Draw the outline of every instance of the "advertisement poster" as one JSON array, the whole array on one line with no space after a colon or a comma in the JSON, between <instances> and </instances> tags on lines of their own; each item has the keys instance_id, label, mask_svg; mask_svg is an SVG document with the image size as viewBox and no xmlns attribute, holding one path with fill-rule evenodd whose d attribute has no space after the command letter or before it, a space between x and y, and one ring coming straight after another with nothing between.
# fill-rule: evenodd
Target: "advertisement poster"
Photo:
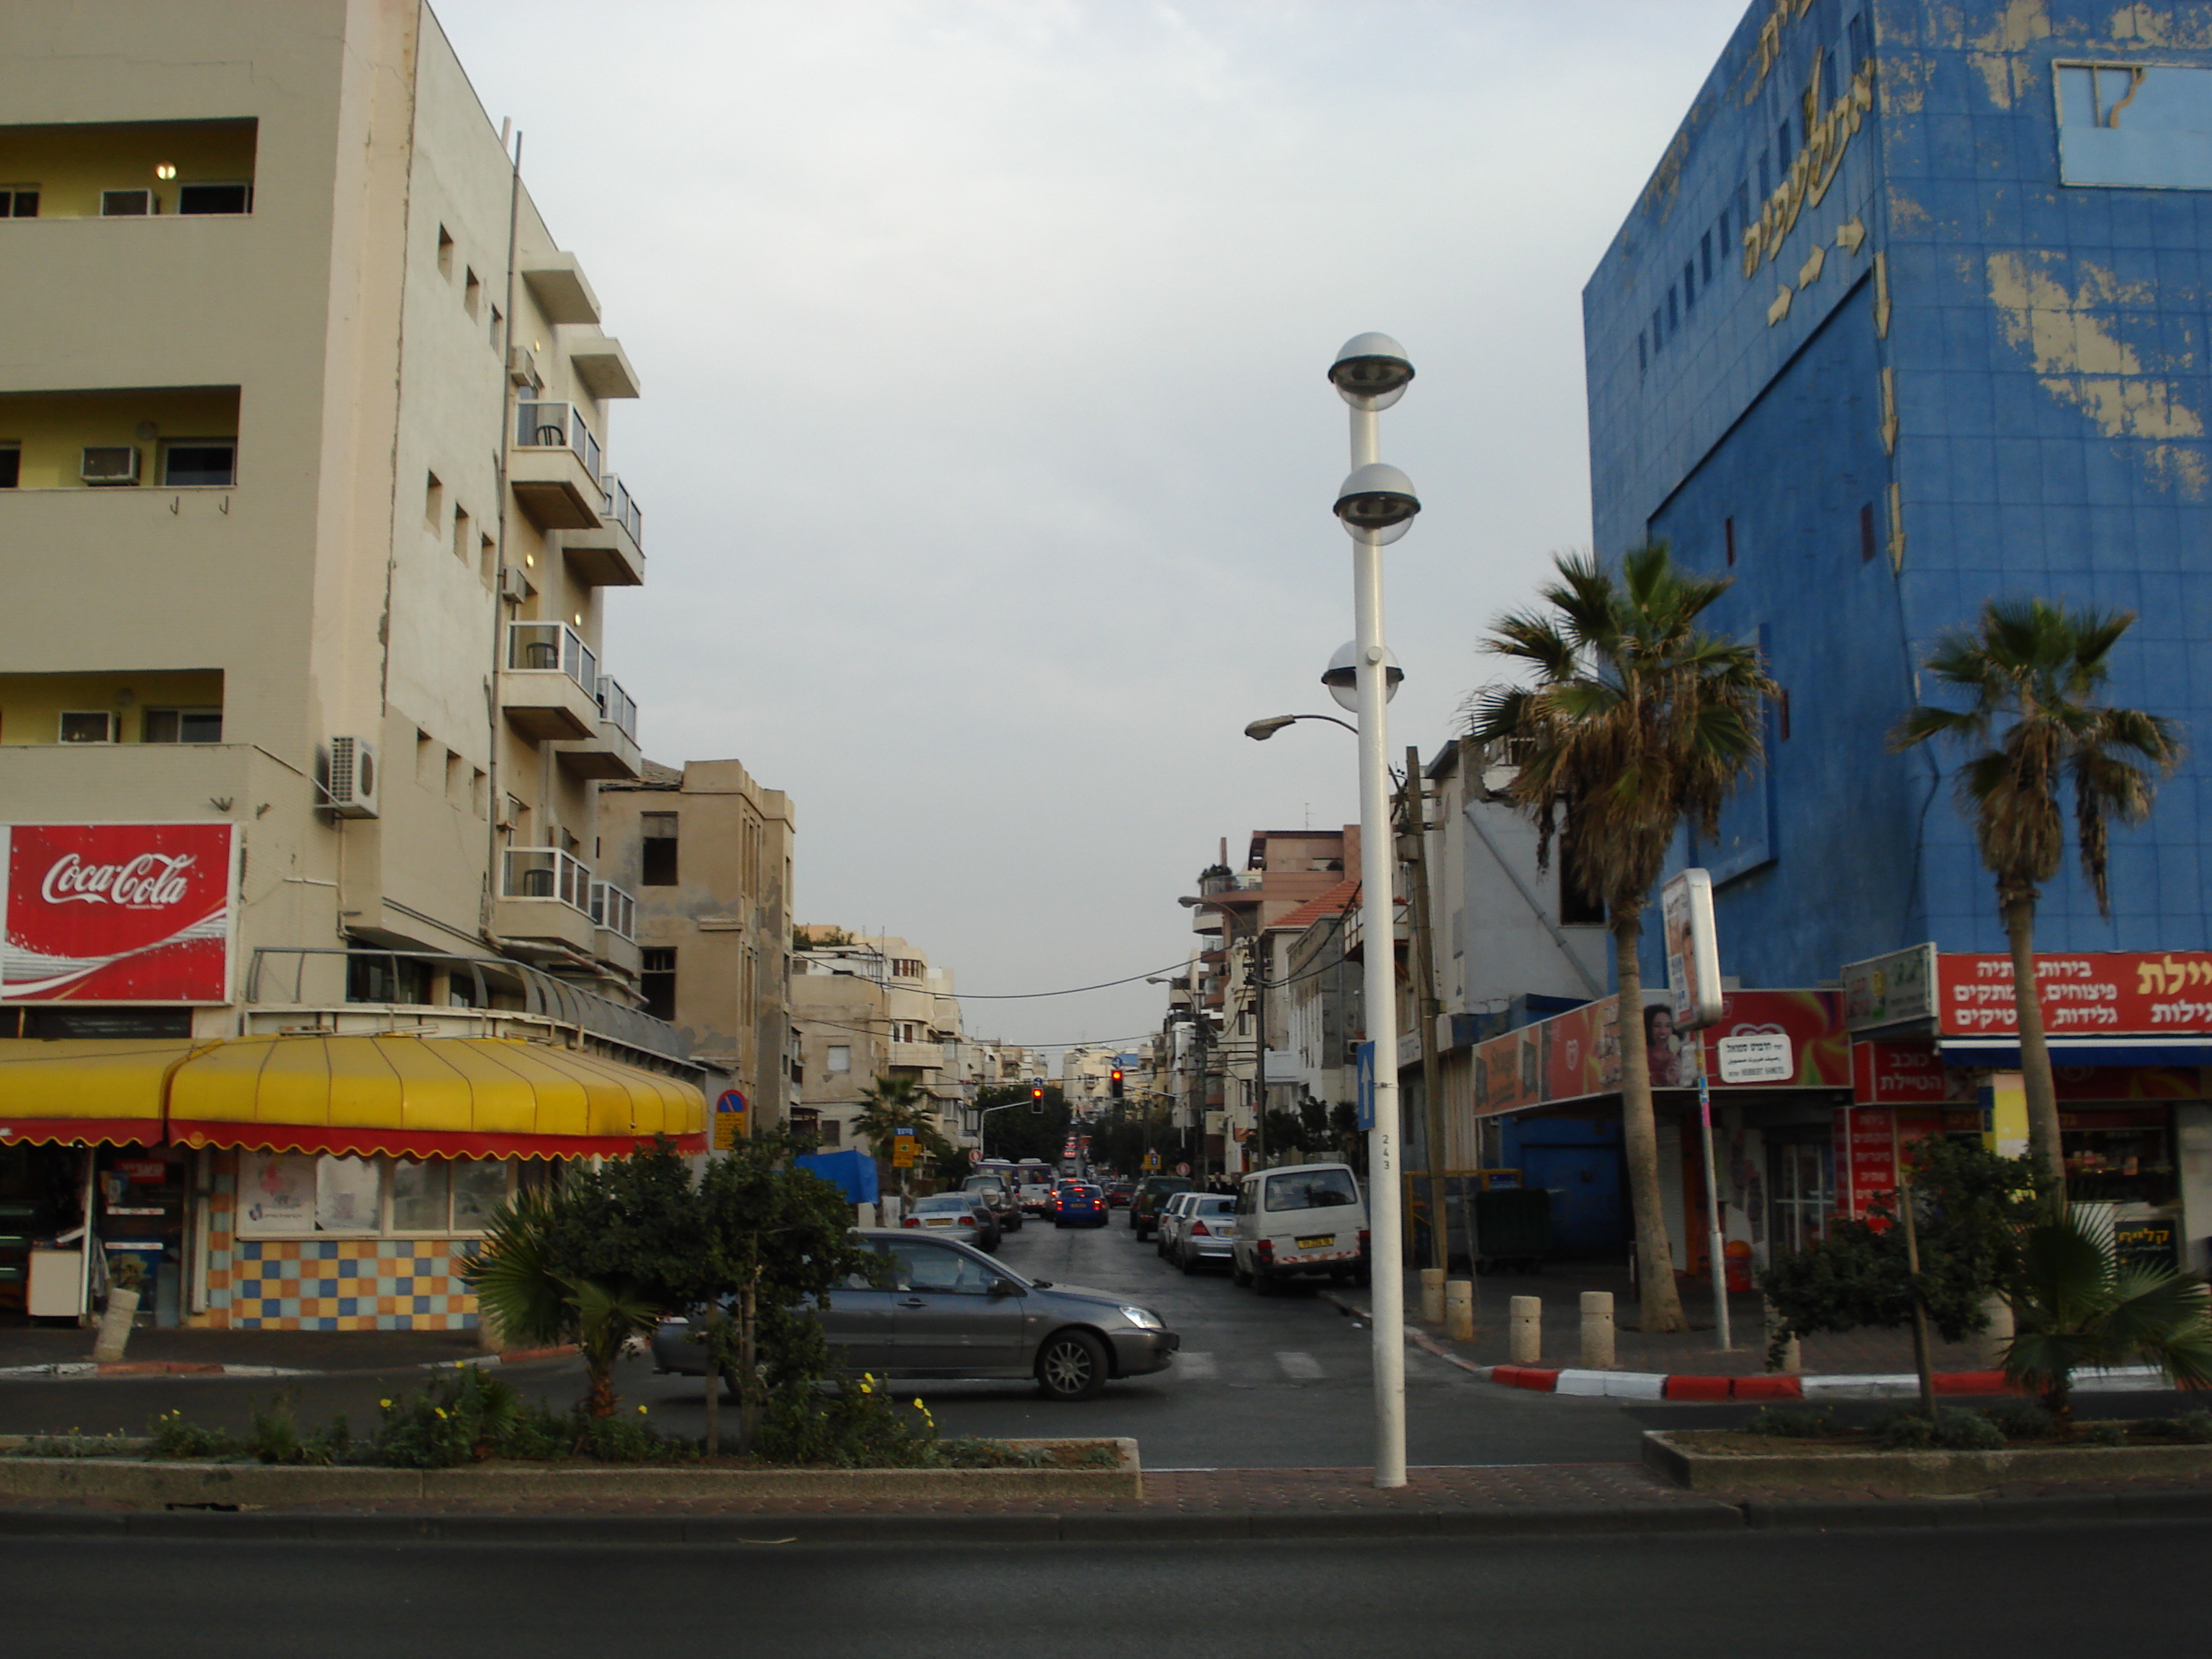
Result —
<instances>
[{"instance_id":1,"label":"advertisement poster","mask_svg":"<svg viewBox=\"0 0 2212 1659\"><path fill-rule=\"evenodd\" d=\"M2201 1036L2212 1033L2212 952L2095 952L2035 957L2039 997L2046 1033L2052 1037L2105 1034ZM1937 958L1940 1030L1950 1036L2010 1036L2018 1034L2012 963L2008 955L1945 953Z\"/></svg>"},{"instance_id":2,"label":"advertisement poster","mask_svg":"<svg viewBox=\"0 0 2212 1659\"><path fill-rule=\"evenodd\" d=\"M316 1158L315 1219L318 1230L332 1233L375 1231L380 1224L380 1168L375 1158L328 1155Z\"/></svg>"},{"instance_id":3,"label":"advertisement poster","mask_svg":"<svg viewBox=\"0 0 2212 1659\"><path fill-rule=\"evenodd\" d=\"M1931 942L1846 965L1842 969L1848 1026L1852 1031L1933 1019L1936 1011L1936 951Z\"/></svg>"},{"instance_id":4,"label":"advertisement poster","mask_svg":"<svg viewBox=\"0 0 2212 1659\"><path fill-rule=\"evenodd\" d=\"M0 857L7 876L0 894L0 1000L210 1004L229 1001L229 952L234 901L234 826L227 823L173 824L14 825L0 827Z\"/></svg>"},{"instance_id":5,"label":"advertisement poster","mask_svg":"<svg viewBox=\"0 0 2212 1659\"><path fill-rule=\"evenodd\" d=\"M241 1237L311 1233L314 1229L317 1158L310 1155L244 1151L240 1153L235 1231Z\"/></svg>"},{"instance_id":6,"label":"advertisement poster","mask_svg":"<svg viewBox=\"0 0 2212 1659\"><path fill-rule=\"evenodd\" d=\"M1685 1030L1712 1023L1723 1016L1723 1005L1711 878L1705 869L1692 868L1682 870L1663 884L1662 898L1663 941L1673 1025Z\"/></svg>"}]
</instances>

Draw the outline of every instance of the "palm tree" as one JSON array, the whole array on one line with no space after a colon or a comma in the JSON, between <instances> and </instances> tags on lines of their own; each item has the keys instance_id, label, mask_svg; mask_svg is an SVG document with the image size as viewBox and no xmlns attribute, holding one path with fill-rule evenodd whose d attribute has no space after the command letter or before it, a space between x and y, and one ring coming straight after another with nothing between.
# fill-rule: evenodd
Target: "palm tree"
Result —
<instances>
[{"instance_id":1,"label":"palm tree","mask_svg":"<svg viewBox=\"0 0 2212 1659\"><path fill-rule=\"evenodd\" d=\"M1540 591L1547 609L1510 613L1496 621L1485 648L1534 670L1534 685L1488 687L1471 700L1470 737L1505 745L1519 767L1504 795L1530 812L1538 828L1540 867L1547 867L1556 836L1571 878L1604 902L1613 938L1620 1012L1624 1134L1635 1218L1643 1329L1686 1329L1662 1212L1650 1077L1645 1045L1635 1038L1643 991L1638 957L1644 906L1681 821L1715 835L1722 804L1760 757L1763 704L1778 693L1754 648L1701 631L1697 621L1730 584L1677 568L1662 543L1629 551L1617 575L1589 554L1555 556L1559 579Z\"/></svg>"},{"instance_id":2,"label":"palm tree","mask_svg":"<svg viewBox=\"0 0 2212 1659\"><path fill-rule=\"evenodd\" d=\"M2134 823L2148 816L2156 791L2148 767L2170 775L2183 753L2178 727L2159 715L2106 706L2100 699L2114 647L2135 618L2133 612L2072 611L2038 599L1988 601L1975 630L1958 629L1939 641L1924 665L1939 681L1969 695L1964 710L1916 705L1893 731L1889 746L1898 751L1941 737L1978 745L1957 775L1956 793L1960 810L1973 821L1982 860L1996 878L1998 905L2009 944L2032 1155L2053 1205L2063 1211L2063 1168L2053 1076L2039 996L2021 988L2035 987L2033 927L2040 886L2056 874L2063 854L2062 778L2070 775L2079 857L2102 915L2108 917L2109 820Z\"/></svg>"},{"instance_id":3,"label":"palm tree","mask_svg":"<svg viewBox=\"0 0 2212 1659\"><path fill-rule=\"evenodd\" d=\"M958 1156L938 1127L933 1102L922 1093L912 1078L887 1076L877 1079L862 1092L864 1105L855 1125L869 1139L873 1156L886 1163L898 1130L912 1129L917 1156L928 1158L941 1170L951 1170ZM910 1187L911 1169L901 1171L900 1188L902 1196Z\"/></svg>"},{"instance_id":4,"label":"palm tree","mask_svg":"<svg viewBox=\"0 0 2212 1659\"><path fill-rule=\"evenodd\" d=\"M2191 1388L2212 1387L2212 1323L2208 1323L2207 1285L2197 1276L2166 1268L2119 1267L2105 1245L2066 1219L2030 1228L2022 1253L2022 1270L2010 1293L2017 1324L2002 1363L2008 1382L2040 1393L2060 1425L2071 1430L2071 1373L2080 1367L2109 1368L2135 1358L2159 1365L2170 1380Z\"/></svg>"}]
</instances>

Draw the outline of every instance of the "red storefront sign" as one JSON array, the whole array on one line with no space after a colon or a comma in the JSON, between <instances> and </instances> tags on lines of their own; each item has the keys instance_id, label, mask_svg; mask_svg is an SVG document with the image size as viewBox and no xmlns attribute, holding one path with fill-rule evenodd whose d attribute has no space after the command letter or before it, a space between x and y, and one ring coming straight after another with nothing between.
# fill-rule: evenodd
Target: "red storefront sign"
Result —
<instances>
[{"instance_id":1,"label":"red storefront sign","mask_svg":"<svg viewBox=\"0 0 2212 1659\"><path fill-rule=\"evenodd\" d=\"M7 881L0 894L0 998L12 1001L221 1003L228 1000L229 951L234 895L234 827L228 823L199 824L16 825L0 827Z\"/></svg>"},{"instance_id":2,"label":"red storefront sign","mask_svg":"<svg viewBox=\"0 0 2212 1659\"><path fill-rule=\"evenodd\" d=\"M2052 1036L2108 1034L2200 1036L2212 1034L2212 952L2094 952L2036 957L2039 993L2046 1032ZM1938 1020L1943 1036L2013 1036L2017 1030L2012 962L2008 955L1944 954L1937 957Z\"/></svg>"},{"instance_id":3,"label":"red storefront sign","mask_svg":"<svg viewBox=\"0 0 2212 1659\"><path fill-rule=\"evenodd\" d=\"M1939 1105L1946 1099L1948 1085L1941 1056L1933 1043L1855 1042L1850 1054L1854 1103L1867 1105Z\"/></svg>"},{"instance_id":4,"label":"red storefront sign","mask_svg":"<svg viewBox=\"0 0 2212 1659\"><path fill-rule=\"evenodd\" d=\"M1869 1200L1897 1188L1897 1154L1921 1139L1943 1133L1946 1124L1943 1113L1874 1107L1838 1108L1834 1115L1834 1133L1837 1152L1836 1201L1838 1218L1862 1220L1868 1218Z\"/></svg>"}]
</instances>

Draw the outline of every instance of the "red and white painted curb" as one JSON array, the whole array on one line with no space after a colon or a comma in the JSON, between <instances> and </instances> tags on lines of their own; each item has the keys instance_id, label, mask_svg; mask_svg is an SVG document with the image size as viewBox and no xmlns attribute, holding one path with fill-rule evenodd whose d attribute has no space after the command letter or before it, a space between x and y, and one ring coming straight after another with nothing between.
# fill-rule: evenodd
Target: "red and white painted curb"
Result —
<instances>
[{"instance_id":1,"label":"red and white painted curb","mask_svg":"<svg viewBox=\"0 0 2212 1659\"><path fill-rule=\"evenodd\" d=\"M113 1376L135 1377L171 1376L247 1377L264 1378L371 1373L384 1369L454 1370L465 1366L489 1367L571 1356L579 1351L574 1344L557 1346L488 1353L465 1359L423 1362L392 1368L356 1368L329 1370L163 1360L101 1362L64 1362L35 1365L0 1367L0 1379L75 1379Z\"/></svg>"},{"instance_id":2,"label":"red and white painted curb","mask_svg":"<svg viewBox=\"0 0 2212 1659\"><path fill-rule=\"evenodd\" d=\"M1410 1323L1404 1328L1407 1340L1432 1357L1496 1384L1536 1392L1576 1396L1702 1402L1799 1401L1825 1401L1916 1396L1920 1384L1917 1374L1867 1374L1710 1376L1477 1364L1454 1353L1425 1331ZM2155 1366L2134 1366L2077 1373L2072 1387L2079 1393L2119 1392L2166 1389L2172 1385ZM2002 1371L1937 1373L1933 1381L1939 1396L1996 1396L2012 1392ZM1368 1310L1324 1291L1322 1296L1342 1311L1370 1321Z\"/></svg>"}]
</instances>

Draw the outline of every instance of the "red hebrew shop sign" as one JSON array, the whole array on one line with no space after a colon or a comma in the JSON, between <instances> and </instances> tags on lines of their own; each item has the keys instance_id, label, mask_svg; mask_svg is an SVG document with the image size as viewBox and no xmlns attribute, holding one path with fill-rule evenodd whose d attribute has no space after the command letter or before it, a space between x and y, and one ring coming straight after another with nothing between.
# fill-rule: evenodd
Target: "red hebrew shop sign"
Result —
<instances>
[{"instance_id":1,"label":"red hebrew shop sign","mask_svg":"<svg viewBox=\"0 0 2212 1659\"><path fill-rule=\"evenodd\" d=\"M222 1003L228 1000L228 963L234 899L234 826L228 824L0 825L0 860L5 861L6 885L0 892L0 1002L66 1001L87 1003Z\"/></svg>"},{"instance_id":2,"label":"red hebrew shop sign","mask_svg":"<svg viewBox=\"0 0 2212 1659\"><path fill-rule=\"evenodd\" d=\"M2051 1036L2106 1033L2201 1035L2212 1032L2212 952L2038 954L2035 962L2045 1030ZM1948 1036L2008 1036L2017 1033L2012 964L2008 956L1945 953L1938 957L1938 1012L1941 1032Z\"/></svg>"}]
</instances>

